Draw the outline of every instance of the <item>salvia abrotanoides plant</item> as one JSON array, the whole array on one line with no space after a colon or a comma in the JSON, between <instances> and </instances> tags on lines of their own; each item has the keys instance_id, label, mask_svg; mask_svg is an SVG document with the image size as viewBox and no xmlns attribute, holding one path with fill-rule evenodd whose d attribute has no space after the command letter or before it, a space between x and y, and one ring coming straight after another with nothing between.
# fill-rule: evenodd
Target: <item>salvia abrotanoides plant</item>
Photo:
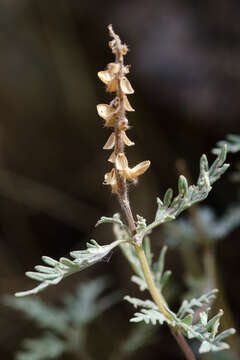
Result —
<instances>
[{"instance_id":1,"label":"salvia abrotanoides plant","mask_svg":"<svg viewBox=\"0 0 240 360\"><path fill-rule=\"evenodd\" d=\"M215 296L216 289L195 299L184 301L177 312L171 311L163 294L163 290L171 273L170 271L164 271L164 259L167 248L163 248L157 262L153 263L149 235L153 229L164 223L175 219L180 213L194 204L205 199L211 190L213 184L225 172L229 165L225 163L227 148L223 146L216 159L210 167L206 155L202 156L200 160L200 174L196 185L189 185L185 177L180 175L178 182L178 194L174 197L172 189L167 189L163 199L157 198L157 210L154 220L149 225L142 216L133 216L128 195L128 182L136 183L138 179L150 166L150 161L146 160L132 167L129 164L125 150L126 146L136 145L129 138L126 133L129 127L126 113L134 111L127 97L135 92L128 79L129 67L124 64L124 57L127 53L128 48L115 33L111 25L107 26L111 37L109 45L115 57L114 62L108 63L106 70L98 72L98 77L106 86L106 91L114 95L110 103L97 105L97 112L104 121L105 128L112 130L104 148L112 151L108 161L114 165L111 170L105 174L104 183L110 186L112 193L117 194L126 222L125 224L118 213L111 218L103 217L98 221L97 225L107 222L113 223L113 229L116 240L108 245L101 246L94 240L87 244L87 249L82 251L74 251L70 253L74 260L63 258L57 261L44 255L43 260L48 266L35 266L36 272L26 272L27 276L41 283L33 290L17 293L16 296L23 296L37 293L49 286L57 284L65 277L82 270L104 259L114 248L119 246L135 273L132 280L137 283L142 291L148 290L153 300L140 300L126 295L125 299L140 309L132 318L130 322L140 322L166 324L169 328L188 360L194 360L195 356L185 338L198 340L200 344L200 353L223 350L229 347L225 342L225 338L234 333L233 329L226 330L219 334L218 330L223 310L219 311L214 317L209 319L209 307L205 307L196 320L193 315L196 309L201 308L205 304L210 304Z\"/></svg>"}]
</instances>

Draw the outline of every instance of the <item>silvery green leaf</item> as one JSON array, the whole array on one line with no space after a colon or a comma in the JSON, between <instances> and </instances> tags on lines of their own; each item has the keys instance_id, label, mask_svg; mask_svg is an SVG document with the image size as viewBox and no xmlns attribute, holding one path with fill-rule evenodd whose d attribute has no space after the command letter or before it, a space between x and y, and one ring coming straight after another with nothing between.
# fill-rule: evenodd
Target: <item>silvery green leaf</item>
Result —
<instances>
[{"instance_id":1,"label":"silvery green leaf","mask_svg":"<svg viewBox=\"0 0 240 360\"><path fill-rule=\"evenodd\" d=\"M186 196L188 189L188 183L186 178L182 175L179 176L178 184L178 188L179 194L183 194L181 195Z\"/></svg>"},{"instance_id":2,"label":"silvery green leaf","mask_svg":"<svg viewBox=\"0 0 240 360\"><path fill-rule=\"evenodd\" d=\"M159 286L160 290L162 291L166 285L169 279L172 274L172 271L168 270L167 271L166 270L161 278Z\"/></svg>"},{"instance_id":3,"label":"silvery green leaf","mask_svg":"<svg viewBox=\"0 0 240 360\"><path fill-rule=\"evenodd\" d=\"M184 317L185 315L194 313L194 309L202 307L205 304L210 304L215 298L215 294L219 291L216 289L214 289L209 292L205 294L204 294L198 298L194 298L190 300L184 300L178 311L177 315L180 319Z\"/></svg>"},{"instance_id":4,"label":"silvery green leaf","mask_svg":"<svg viewBox=\"0 0 240 360\"><path fill-rule=\"evenodd\" d=\"M152 231L156 227L163 223L170 221L176 218L180 213L194 204L203 200L207 197L212 188L212 184L219 179L220 176L226 171L229 166L228 164L224 164L226 157L227 150L226 146L223 146L218 156L209 169L207 159L205 155L203 155L200 160L200 172L198 180L196 185L192 185L188 186L186 179L181 175L178 182L179 193L176 197L172 199L173 193L171 189L168 189L164 196L163 202L158 199L158 207L154 221L146 227L144 231L145 235ZM141 234L142 238L144 237L144 234Z\"/></svg>"},{"instance_id":5,"label":"silvery green leaf","mask_svg":"<svg viewBox=\"0 0 240 360\"><path fill-rule=\"evenodd\" d=\"M17 299L12 296L5 296L3 300L3 304L10 306L15 309L24 312L25 315L36 323L40 328L52 330L62 335L67 332L68 326L68 318L66 313L62 310L52 306L47 305L43 301L38 298L33 298Z\"/></svg>"},{"instance_id":6,"label":"silvery green leaf","mask_svg":"<svg viewBox=\"0 0 240 360\"><path fill-rule=\"evenodd\" d=\"M131 277L131 281L139 286L140 291L143 291L147 289L148 288L145 280L139 277L139 276L134 275Z\"/></svg>"},{"instance_id":7,"label":"silvery green leaf","mask_svg":"<svg viewBox=\"0 0 240 360\"><path fill-rule=\"evenodd\" d=\"M68 346L67 342L59 338L51 333L45 333L41 338L37 339L25 339L23 343L25 350L17 352L16 356L16 360L41 360L59 358L64 352L68 350Z\"/></svg>"},{"instance_id":8,"label":"silvery green leaf","mask_svg":"<svg viewBox=\"0 0 240 360\"><path fill-rule=\"evenodd\" d=\"M168 207L171 203L171 202L173 195L173 191L170 187L166 192L164 196L163 202L164 206Z\"/></svg>"},{"instance_id":9,"label":"silvery green leaf","mask_svg":"<svg viewBox=\"0 0 240 360\"><path fill-rule=\"evenodd\" d=\"M163 246L160 253L158 260L153 264L152 268L152 272L154 277L155 283L157 287L160 291L162 291L166 284L168 280L172 273L170 270L164 271L165 261L165 257L167 249L167 246Z\"/></svg>"},{"instance_id":10,"label":"silvery green leaf","mask_svg":"<svg viewBox=\"0 0 240 360\"><path fill-rule=\"evenodd\" d=\"M151 248L151 242L149 237L147 236L146 236L143 241L143 246L144 252L148 262L148 263L151 268L152 263L153 253L152 255Z\"/></svg>"},{"instance_id":11,"label":"silvery green leaf","mask_svg":"<svg viewBox=\"0 0 240 360\"><path fill-rule=\"evenodd\" d=\"M218 218L217 217L212 209L206 206L197 209L197 215L199 219L199 222L204 230L204 240L211 244L224 238L229 234L236 228L240 226L240 206L231 206L225 213L222 217ZM196 247L199 243L199 235L191 219L177 219L175 222L168 223L164 226L164 233L166 240L167 244L172 247L180 246L187 250L191 247Z\"/></svg>"},{"instance_id":12,"label":"silvery green leaf","mask_svg":"<svg viewBox=\"0 0 240 360\"><path fill-rule=\"evenodd\" d=\"M222 342L216 345L216 344L208 342L209 341L203 341L199 349L199 353L201 354L209 352L213 352L222 351L228 349L229 349L229 345L226 343Z\"/></svg>"},{"instance_id":13,"label":"silvery green leaf","mask_svg":"<svg viewBox=\"0 0 240 360\"><path fill-rule=\"evenodd\" d=\"M192 321L194 312L193 308L199 307L213 299L214 291L213 291L197 299L192 299L190 302L184 301L177 315L166 307L169 317L165 317L158 308L157 305L146 300L145 301L127 296L124 298L135 306L133 307L141 307L140 312L135 313L133 317L130 321L133 322L139 322L143 321L148 324L156 325L157 323L162 324L165 322L173 328L181 332L190 339L197 339L201 344L199 352L220 351L228 348L228 345L220 340L228 336L233 334L235 330L230 329L216 336L218 329L220 318L223 313L220 309L218 314L208 321L206 312L201 312L199 320L192 325Z\"/></svg>"},{"instance_id":14,"label":"silvery green leaf","mask_svg":"<svg viewBox=\"0 0 240 360\"><path fill-rule=\"evenodd\" d=\"M236 330L232 328L228 329L222 332L218 335L216 337L216 341L219 342L226 338L227 337L228 337L235 334L236 332Z\"/></svg>"},{"instance_id":15,"label":"silvery green leaf","mask_svg":"<svg viewBox=\"0 0 240 360\"><path fill-rule=\"evenodd\" d=\"M207 312L201 312L199 315L201 323L203 326L206 326L208 321L208 316Z\"/></svg>"},{"instance_id":16,"label":"silvery green leaf","mask_svg":"<svg viewBox=\"0 0 240 360\"><path fill-rule=\"evenodd\" d=\"M138 323L140 324L134 326L130 333L127 337L122 343L119 348L116 349L114 354L111 358L111 359L118 360L128 357L128 359L131 355L133 356L136 351L144 347L157 341L156 332L157 332L157 328L153 326L146 325L145 323Z\"/></svg>"},{"instance_id":17,"label":"silvery green leaf","mask_svg":"<svg viewBox=\"0 0 240 360\"><path fill-rule=\"evenodd\" d=\"M97 226L104 223L110 223L117 224L121 226L123 226L123 224L121 220L116 216L110 217L104 217L104 216L100 218L100 221L99 219L95 226Z\"/></svg>"},{"instance_id":18,"label":"silvery green leaf","mask_svg":"<svg viewBox=\"0 0 240 360\"><path fill-rule=\"evenodd\" d=\"M199 353L206 353L210 351L211 349L211 344L209 342L205 341L203 341L199 349Z\"/></svg>"},{"instance_id":19,"label":"silvery green leaf","mask_svg":"<svg viewBox=\"0 0 240 360\"><path fill-rule=\"evenodd\" d=\"M46 267L42 268L41 266L34 267L39 272L27 272L26 275L33 279L41 282L41 284L33 289L28 291L20 292L14 294L19 297L35 294L43 290L47 287L51 285L55 285L59 283L62 279L74 273L81 271L90 266L100 261L104 260L110 253L114 248L125 242L125 240L118 240L108 245L100 246L95 240L91 240L91 243L87 243L87 250L74 251L69 254L75 259L73 261L66 258L62 258L58 261L45 256L42 258L44 262L51 266L50 268Z\"/></svg>"},{"instance_id":20,"label":"silvery green leaf","mask_svg":"<svg viewBox=\"0 0 240 360\"><path fill-rule=\"evenodd\" d=\"M146 308L147 309L151 309L158 310L158 306L153 302L150 300L143 300L136 298L131 297L127 295L127 296L124 297L124 301L125 300L132 304L135 308L140 307Z\"/></svg>"},{"instance_id":21,"label":"silvery green leaf","mask_svg":"<svg viewBox=\"0 0 240 360\"><path fill-rule=\"evenodd\" d=\"M164 322L169 323L169 319L166 318L163 314L156 310L150 309L151 310L143 309L139 312L135 313L133 318L130 319L130 322L139 322L143 321L147 324L151 323L151 324L155 325L158 323L162 325Z\"/></svg>"},{"instance_id":22,"label":"silvery green leaf","mask_svg":"<svg viewBox=\"0 0 240 360\"><path fill-rule=\"evenodd\" d=\"M158 260L153 264L153 268L154 276L156 281L156 285L159 286L160 284L161 279L163 274L165 263L165 257L167 250L167 246L163 246L160 253Z\"/></svg>"},{"instance_id":23,"label":"silvery green leaf","mask_svg":"<svg viewBox=\"0 0 240 360\"><path fill-rule=\"evenodd\" d=\"M111 292L104 296L102 293L108 288L110 283L108 278L104 277L100 277L95 279L89 280L79 285L74 293L64 297L65 311L67 314L71 324L73 324L78 328L82 328L86 325L93 321L96 317L102 314L105 310L109 308L122 299L122 295L119 291L115 292Z\"/></svg>"}]
</instances>

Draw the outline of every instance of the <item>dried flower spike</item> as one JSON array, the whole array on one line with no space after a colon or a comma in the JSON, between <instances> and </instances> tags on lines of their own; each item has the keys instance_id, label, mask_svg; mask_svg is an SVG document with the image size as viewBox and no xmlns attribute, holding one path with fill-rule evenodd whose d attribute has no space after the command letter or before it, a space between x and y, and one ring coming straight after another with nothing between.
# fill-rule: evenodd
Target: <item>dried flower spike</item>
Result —
<instances>
[{"instance_id":1,"label":"dried flower spike","mask_svg":"<svg viewBox=\"0 0 240 360\"><path fill-rule=\"evenodd\" d=\"M129 101L127 95L134 93L134 90L130 82L126 76L129 72L129 66L124 65L124 57L127 53L128 49L126 45L122 43L118 35L116 35L111 25L108 26L110 36L114 39L108 43L115 57L115 62L110 62L105 70L98 72L98 77L106 86L106 91L111 93L115 91L116 95L115 98L108 104L101 104L97 105L97 111L99 116L105 120L105 127L114 127L114 132L111 134L103 148L105 150L115 149L114 150L108 159L109 162L114 163L115 167L109 172L105 174L105 179L104 184L111 185L113 193L116 193L123 198L122 201L126 204L127 194L127 190L126 181L136 181L138 177L146 171L150 165L150 161L144 161L132 168L129 168L127 158L124 151L125 146L132 146L136 144L129 139L126 133L128 129L128 120L126 117L126 111L130 112L135 111Z\"/></svg>"}]
</instances>

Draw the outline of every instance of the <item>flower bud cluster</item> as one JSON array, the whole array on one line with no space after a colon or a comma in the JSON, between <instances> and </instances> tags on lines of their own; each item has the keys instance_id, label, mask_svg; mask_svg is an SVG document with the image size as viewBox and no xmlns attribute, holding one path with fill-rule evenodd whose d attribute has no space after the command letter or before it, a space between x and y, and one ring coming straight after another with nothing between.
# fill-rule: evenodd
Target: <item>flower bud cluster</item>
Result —
<instances>
[{"instance_id":1,"label":"flower bud cluster","mask_svg":"<svg viewBox=\"0 0 240 360\"><path fill-rule=\"evenodd\" d=\"M136 144L129 139L125 132L128 130L128 121L126 117L126 111L130 112L135 111L129 101L127 95L135 93L130 82L126 76L129 72L129 66L125 66L123 59L127 53L128 49L126 45L122 43L118 35L115 34L111 25L108 26L110 36L114 39L108 43L115 57L115 61L108 64L106 70L98 72L98 76L102 82L106 85L107 92L115 93L114 99L108 104L101 104L97 105L97 111L99 116L105 120L105 127L114 128L114 129L103 148L105 150L113 150L113 151L108 159L109 162L114 163L114 168L109 172L105 174L104 180L104 184L111 186L113 193L119 194L122 186L128 181L136 181L139 175L143 174L147 170L150 165L150 161L144 161L132 168L129 167L127 158L124 152L125 145L128 146L132 146Z\"/></svg>"}]
</instances>

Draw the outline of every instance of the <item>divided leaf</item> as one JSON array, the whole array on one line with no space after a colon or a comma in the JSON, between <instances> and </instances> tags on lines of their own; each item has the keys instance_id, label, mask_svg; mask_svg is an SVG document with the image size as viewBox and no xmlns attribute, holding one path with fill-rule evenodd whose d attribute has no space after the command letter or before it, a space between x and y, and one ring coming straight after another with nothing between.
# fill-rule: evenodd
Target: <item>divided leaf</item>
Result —
<instances>
[{"instance_id":1,"label":"divided leaf","mask_svg":"<svg viewBox=\"0 0 240 360\"><path fill-rule=\"evenodd\" d=\"M99 278L87 281L79 285L75 293L70 295L65 296L64 300L66 312L69 318L69 322L75 326L76 328L80 327L81 329L92 321L103 312L122 299L122 294L118 291L110 293L106 295L100 295L109 287L109 282L107 278L103 277L99 277Z\"/></svg>"},{"instance_id":2,"label":"divided leaf","mask_svg":"<svg viewBox=\"0 0 240 360\"><path fill-rule=\"evenodd\" d=\"M154 277L155 283L160 292L161 291L162 291L172 273L170 270L164 271L165 261L165 257L167 249L167 246L163 246L158 259L156 263L154 263L152 269Z\"/></svg>"},{"instance_id":3,"label":"divided leaf","mask_svg":"<svg viewBox=\"0 0 240 360\"><path fill-rule=\"evenodd\" d=\"M31 278L40 282L40 285L31 290L17 293L15 295L19 297L35 294L43 290L49 286L58 284L62 279L72 274L83 270L92 265L96 263L104 260L111 252L114 248L126 241L124 240L118 240L108 245L100 246L95 240L91 240L91 242L87 244L87 249L79 251L73 251L69 254L75 259L73 261L66 258L62 258L58 261L46 256L43 256L42 259L49 267L39 265L34 268L38 271L36 272L26 272L26 275Z\"/></svg>"},{"instance_id":4,"label":"divided leaf","mask_svg":"<svg viewBox=\"0 0 240 360\"><path fill-rule=\"evenodd\" d=\"M41 299L37 298L17 299L12 296L5 296L3 299L3 303L8 306L10 306L15 309L24 312L25 315L36 323L40 327L44 329L48 329L54 331L59 334L63 335L67 331L68 327L68 317L66 313L61 309L45 304Z\"/></svg>"},{"instance_id":5,"label":"divided leaf","mask_svg":"<svg viewBox=\"0 0 240 360\"><path fill-rule=\"evenodd\" d=\"M125 300L132 304L135 308L139 307L143 307L147 309L149 309L158 310L158 306L153 302L150 300L143 300L136 298L131 297L127 295L127 296L124 297L124 301Z\"/></svg>"},{"instance_id":6,"label":"divided leaf","mask_svg":"<svg viewBox=\"0 0 240 360\"><path fill-rule=\"evenodd\" d=\"M139 239L139 242L153 229L161 224L175 219L180 213L194 204L203 200L207 197L212 188L212 184L219 179L222 174L226 171L229 166L228 164L224 164L226 158L227 148L225 144L221 149L221 151L211 167L209 168L206 155L202 155L200 162L200 174L196 185L189 186L185 177L181 175L178 182L178 187L179 193L176 197L172 199L173 195L172 189L168 189L164 196L163 202L158 198L157 200L158 207L154 221L143 229L137 235Z\"/></svg>"},{"instance_id":7,"label":"divided leaf","mask_svg":"<svg viewBox=\"0 0 240 360\"><path fill-rule=\"evenodd\" d=\"M25 350L23 351L19 351L16 355L16 360L41 360L59 358L64 352L68 350L68 346L67 343L54 335L50 333L45 333L41 338L37 339L25 339L23 343Z\"/></svg>"},{"instance_id":8,"label":"divided leaf","mask_svg":"<svg viewBox=\"0 0 240 360\"><path fill-rule=\"evenodd\" d=\"M217 219L216 215L212 209L208 207L202 207L197 210L197 214L201 227L204 231L203 235L206 242L212 243L222 239L226 237L232 231L236 228L240 226L240 206L231 206L221 218ZM197 245L199 241L199 235L191 219L179 219L175 221L166 224L164 230L166 237L167 242L170 246L175 247L179 245L186 248Z\"/></svg>"},{"instance_id":9,"label":"divided leaf","mask_svg":"<svg viewBox=\"0 0 240 360\"><path fill-rule=\"evenodd\" d=\"M143 321L147 324L149 324L156 325L158 322L161 326L164 322L170 324L169 319L166 318L163 314L156 310L152 310L141 309L141 312L139 312L135 313L133 318L130 319L130 322L135 322L135 323Z\"/></svg>"},{"instance_id":10,"label":"divided leaf","mask_svg":"<svg viewBox=\"0 0 240 360\"><path fill-rule=\"evenodd\" d=\"M183 335L189 338L198 340L201 344L199 351L201 353L212 351L214 352L224 350L229 348L229 345L221 340L235 333L235 329L229 329L217 335L218 327L219 329L220 319L223 314L221 309L217 315L215 315L212 319L208 320L208 312L202 312L197 323L192 324L194 310L209 302L214 298L215 290L213 290L197 299L193 299L190 301L184 301L177 314L174 313L167 308L170 318L165 317L158 309L156 305L150 301L147 300L143 301L139 299L127 296L124 298L135 306L133 307L142 307L139 312L135 313L129 322L140 322L142 321L148 324L153 324L153 325L166 323L172 327L183 333Z\"/></svg>"},{"instance_id":11,"label":"divided leaf","mask_svg":"<svg viewBox=\"0 0 240 360\"><path fill-rule=\"evenodd\" d=\"M219 291L216 289L214 289L209 292L205 294L204 294L198 298L194 298L190 300L184 300L181 305L177 313L177 317L181 319L182 319L188 314L194 314L194 312L196 308L200 308L204 305L207 304L211 305L216 296L214 295Z\"/></svg>"}]
</instances>

